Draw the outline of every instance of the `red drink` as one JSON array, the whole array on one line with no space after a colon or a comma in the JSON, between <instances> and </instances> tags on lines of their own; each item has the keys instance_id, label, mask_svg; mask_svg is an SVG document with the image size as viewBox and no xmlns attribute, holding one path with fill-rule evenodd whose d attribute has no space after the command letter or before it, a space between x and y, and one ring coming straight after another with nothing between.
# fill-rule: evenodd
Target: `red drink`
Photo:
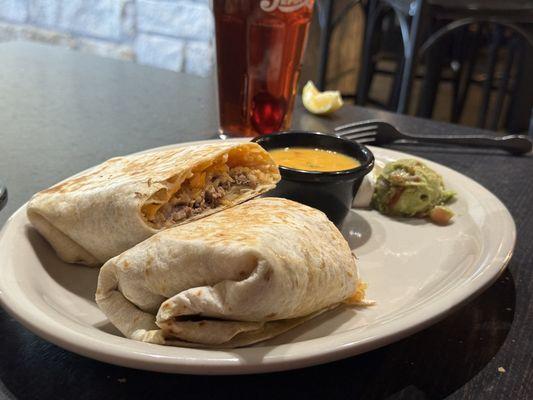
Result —
<instances>
[{"instance_id":1,"label":"red drink","mask_svg":"<svg viewBox=\"0 0 533 400\"><path fill-rule=\"evenodd\" d=\"M221 134L231 136L254 136L288 129L290 125L295 94L312 13L313 0L212 0L215 19L219 105Z\"/></svg>"}]
</instances>

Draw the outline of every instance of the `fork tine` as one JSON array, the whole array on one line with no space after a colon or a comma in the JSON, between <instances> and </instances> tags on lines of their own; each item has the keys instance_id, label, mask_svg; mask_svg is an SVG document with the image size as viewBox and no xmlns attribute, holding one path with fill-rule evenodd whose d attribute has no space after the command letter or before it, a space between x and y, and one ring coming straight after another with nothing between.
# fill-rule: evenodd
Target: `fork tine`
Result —
<instances>
[{"instance_id":1,"label":"fork tine","mask_svg":"<svg viewBox=\"0 0 533 400\"><path fill-rule=\"evenodd\" d=\"M339 126L334 129L335 131L339 131L344 130L350 128L363 128L363 129L370 126L379 124L380 121L376 120L368 120L364 121L354 122Z\"/></svg>"},{"instance_id":2,"label":"fork tine","mask_svg":"<svg viewBox=\"0 0 533 400\"><path fill-rule=\"evenodd\" d=\"M378 130L376 125L368 125L370 126L360 127L348 128L340 129L336 128L335 131L338 135L343 136L348 134L368 132L374 131Z\"/></svg>"},{"instance_id":3,"label":"fork tine","mask_svg":"<svg viewBox=\"0 0 533 400\"><path fill-rule=\"evenodd\" d=\"M344 138L351 139L356 139L368 137L374 137L378 134L377 133L376 131L370 131L366 132L362 132L360 133L354 132L346 132L339 135L340 136Z\"/></svg>"}]
</instances>

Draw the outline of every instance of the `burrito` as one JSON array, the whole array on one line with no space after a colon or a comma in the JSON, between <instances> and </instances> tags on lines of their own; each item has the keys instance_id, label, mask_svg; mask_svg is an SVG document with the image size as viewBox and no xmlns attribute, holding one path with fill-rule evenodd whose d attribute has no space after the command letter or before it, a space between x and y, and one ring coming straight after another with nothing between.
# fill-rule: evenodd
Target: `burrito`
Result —
<instances>
[{"instance_id":1,"label":"burrito","mask_svg":"<svg viewBox=\"0 0 533 400\"><path fill-rule=\"evenodd\" d=\"M31 223L52 245L61 259L67 262L80 263L93 266L98 265L119 254L163 229L192 221L248 200L274 187L280 178L277 167L266 151L254 143L219 142L211 144L183 147L131 156L113 158L87 172L58 184L33 196L27 207L27 214Z\"/></svg>"},{"instance_id":2,"label":"burrito","mask_svg":"<svg viewBox=\"0 0 533 400\"><path fill-rule=\"evenodd\" d=\"M126 337L141 341L167 345L222 348L246 346L278 335L325 311L345 303L357 303L364 297L354 256L342 235L321 211L282 198L258 198L192 223L162 231L109 261L100 270L95 301L108 318Z\"/></svg>"}]
</instances>

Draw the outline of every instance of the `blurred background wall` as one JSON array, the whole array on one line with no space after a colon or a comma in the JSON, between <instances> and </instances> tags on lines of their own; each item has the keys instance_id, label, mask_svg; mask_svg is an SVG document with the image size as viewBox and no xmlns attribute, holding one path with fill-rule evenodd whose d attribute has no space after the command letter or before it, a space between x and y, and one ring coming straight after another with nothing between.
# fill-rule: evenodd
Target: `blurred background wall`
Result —
<instances>
[{"instance_id":1,"label":"blurred background wall","mask_svg":"<svg viewBox=\"0 0 533 400\"><path fill-rule=\"evenodd\" d=\"M19 40L35 41L62 46L107 57L138 62L147 65L206 76L212 71L214 58L212 38L214 33L213 22L208 0L0 0L0 42ZM361 8L353 8L333 34L332 40L335 44L328 69L328 81L331 87L339 87L346 90L355 90L364 25L364 20ZM314 79L317 72L319 26L315 12L302 74L303 79ZM337 0L338 6L342 6L347 0ZM341 40L347 37L351 40Z\"/></svg>"},{"instance_id":2,"label":"blurred background wall","mask_svg":"<svg viewBox=\"0 0 533 400\"><path fill-rule=\"evenodd\" d=\"M63 46L82 51L119 59L135 61L142 64L204 76L210 74L213 64L212 49L213 22L208 0L0 0L0 41L25 40L41 42Z\"/></svg>"},{"instance_id":3,"label":"blurred background wall","mask_svg":"<svg viewBox=\"0 0 533 400\"><path fill-rule=\"evenodd\" d=\"M412 93L404 112L423 117L497 130L518 132L533 128L533 93L527 84L533 62L533 47L528 47L515 31L494 23L496 19L518 25L529 32L533 45L533 0L365 0L317 0L301 75L301 83L318 78L321 55L320 36L324 31L324 19L318 17L325 4L332 4L332 17L339 22L332 28L324 87L341 90L347 101L354 101L361 91L369 98L364 101L357 99L357 104L395 111L402 68L403 49L398 21L391 9L401 5L410 7L419 1L439 11L426 21L428 36L438 28L459 18L483 18L488 21L469 24L448 37L440 46L415 63L413 82L409 85ZM201 76L210 76L214 67L213 19L208 0L0 0L0 41L24 40L47 43L104 56ZM365 60L365 27L370 5L386 6L373 31L378 40L369 41L371 52ZM362 67L371 63L374 72L366 81L371 84L366 90L358 88ZM431 96L423 96L423 83L433 70L437 76Z\"/></svg>"},{"instance_id":4,"label":"blurred background wall","mask_svg":"<svg viewBox=\"0 0 533 400\"><path fill-rule=\"evenodd\" d=\"M106 57L137 62L146 65L203 76L209 75L212 71L214 59L213 37L214 31L212 16L208 0L0 0L0 42L19 40L33 41L57 45ZM335 45L331 52L328 73L328 85L346 91L355 90L364 28L364 18L361 8L352 9L333 34L332 41ZM302 80L315 79L317 72L319 37L320 28L315 12L302 72ZM342 7L348 0L337 0L337 6Z\"/></svg>"}]
</instances>

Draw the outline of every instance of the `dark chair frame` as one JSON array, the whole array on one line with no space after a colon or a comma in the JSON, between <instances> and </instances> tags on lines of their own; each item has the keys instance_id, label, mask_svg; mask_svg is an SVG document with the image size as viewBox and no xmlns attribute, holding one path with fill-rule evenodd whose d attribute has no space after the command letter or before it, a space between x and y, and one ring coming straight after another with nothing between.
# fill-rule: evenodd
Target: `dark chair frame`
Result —
<instances>
[{"instance_id":1,"label":"dark chair frame","mask_svg":"<svg viewBox=\"0 0 533 400\"><path fill-rule=\"evenodd\" d=\"M350 10L356 6L361 4L363 0L352 0L348 1L344 8L334 16L334 0L320 0L315 3L317 8L318 18L321 29L320 32L319 48L320 54L318 69L318 75L316 85L319 90L325 90L331 37L334 30Z\"/></svg>"},{"instance_id":2,"label":"dark chair frame","mask_svg":"<svg viewBox=\"0 0 533 400\"><path fill-rule=\"evenodd\" d=\"M369 0L361 70L359 77L356 99L358 104L365 105L369 99L368 93L373 73L373 65L372 54L377 25L386 11L392 10L399 24L403 46L403 56L397 72L399 79L397 91L393 91L393 97L389 104L399 113L406 113L408 109L414 75L416 67L422 58L426 54L434 47L439 45L450 34L472 24L492 24L510 29L525 39L526 43L533 47L533 35L520 24L526 22L531 22L532 14L511 13L507 15L493 16L486 14L468 16L458 13L449 12L441 7L432 5L426 0ZM478 125L484 124L480 117L486 113L492 82L497 44L491 50L487 74L489 78L484 84L484 99L478 120ZM429 29L428 22L437 18L451 20L432 33ZM464 90L458 99L454 99L455 110L452 110L452 119L456 119L464 101ZM501 104L505 92L499 90L497 104ZM419 112L426 115L431 107L426 106L422 111L419 103ZM427 95L420 98L422 103L431 103ZM506 65L506 75L502 78L508 81L510 67ZM495 119L493 118L490 125L493 126Z\"/></svg>"}]
</instances>

